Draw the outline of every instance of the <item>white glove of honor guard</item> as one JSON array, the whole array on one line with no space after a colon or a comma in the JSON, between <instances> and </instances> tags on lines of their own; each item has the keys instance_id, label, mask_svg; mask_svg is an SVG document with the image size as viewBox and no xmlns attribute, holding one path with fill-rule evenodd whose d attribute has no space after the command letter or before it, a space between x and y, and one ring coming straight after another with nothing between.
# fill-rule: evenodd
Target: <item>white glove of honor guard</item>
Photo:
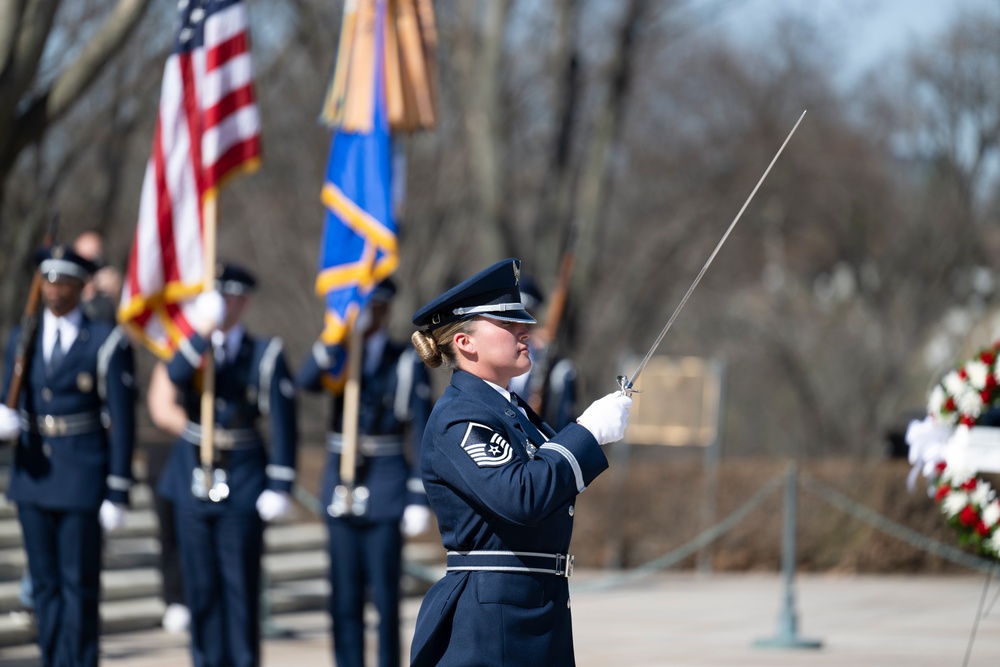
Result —
<instances>
[{"instance_id":1,"label":"white glove of honor guard","mask_svg":"<svg viewBox=\"0 0 1000 667\"><path fill-rule=\"evenodd\" d=\"M22 431L21 418L17 411L10 408L5 405L0 405L0 441L13 440L19 437Z\"/></svg>"},{"instance_id":2,"label":"white glove of honor guard","mask_svg":"<svg viewBox=\"0 0 1000 667\"><path fill-rule=\"evenodd\" d=\"M261 493L256 502L256 508L262 520L266 522L285 517L290 513L291 507L291 503L288 492L279 492L268 489Z\"/></svg>"},{"instance_id":3,"label":"white glove of honor guard","mask_svg":"<svg viewBox=\"0 0 1000 667\"><path fill-rule=\"evenodd\" d=\"M124 526L126 513L125 508L121 505L105 499L103 500L99 510L99 521L104 531L110 533Z\"/></svg>"},{"instance_id":4,"label":"white glove of honor guard","mask_svg":"<svg viewBox=\"0 0 1000 667\"><path fill-rule=\"evenodd\" d=\"M198 294L192 305L192 313L196 329L209 331L217 329L223 322L225 315L225 301L219 290L210 290Z\"/></svg>"},{"instance_id":5,"label":"white glove of honor guard","mask_svg":"<svg viewBox=\"0 0 1000 667\"><path fill-rule=\"evenodd\" d=\"M428 528L430 521L430 509L422 505L411 504L405 507L403 516L401 522L401 529L404 536L409 537L414 537L422 533Z\"/></svg>"},{"instance_id":6,"label":"white glove of honor guard","mask_svg":"<svg viewBox=\"0 0 1000 667\"><path fill-rule=\"evenodd\" d=\"M576 421L591 432L600 445L604 445L615 442L623 438L627 423L629 411L632 405L632 398L624 395L621 391L617 391L593 402Z\"/></svg>"}]
</instances>

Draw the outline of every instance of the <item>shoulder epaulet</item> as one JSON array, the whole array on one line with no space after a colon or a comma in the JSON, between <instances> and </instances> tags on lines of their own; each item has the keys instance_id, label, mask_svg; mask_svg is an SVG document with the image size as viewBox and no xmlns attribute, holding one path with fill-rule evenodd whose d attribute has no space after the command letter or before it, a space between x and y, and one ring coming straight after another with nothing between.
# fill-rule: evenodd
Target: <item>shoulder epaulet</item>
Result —
<instances>
[{"instance_id":1,"label":"shoulder epaulet","mask_svg":"<svg viewBox=\"0 0 1000 667\"><path fill-rule=\"evenodd\" d=\"M394 401L394 413L399 422L407 422L411 417L410 397L412 392L414 380L414 368L416 361L416 350L410 346L400 354L397 363L397 383Z\"/></svg>"},{"instance_id":2,"label":"shoulder epaulet","mask_svg":"<svg viewBox=\"0 0 1000 667\"><path fill-rule=\"evenodd\" d=\"M119 326L115 326L100 347L98 352L97 361L97 386L98 394L102 401L106 399L107 373L111 358L114 353L116 348L120 346L124 349L128 344L128 339L125 337L123 329Z\"/></svg>"},{"instance_id":3,"label":"shoulder epaulet","mask_svg":"<svg viewBox=\"0 0 1000 667\"><path fill-rule=\"evenodd\" d=\"M258 407L262 415L268 415L270 411L270 388L273 377L276 361L283 349L283 340L279 337L274 337L269 340L261 357L258 367L259 372L258 387Z\"/></svg>"}]
</instances>

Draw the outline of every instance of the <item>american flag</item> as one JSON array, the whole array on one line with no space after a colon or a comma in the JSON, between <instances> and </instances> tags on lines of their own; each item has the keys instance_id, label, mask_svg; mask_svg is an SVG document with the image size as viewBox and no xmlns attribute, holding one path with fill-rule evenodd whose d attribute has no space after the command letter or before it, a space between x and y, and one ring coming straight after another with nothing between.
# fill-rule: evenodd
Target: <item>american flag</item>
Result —
<instances>
[{"instance_id":1,"label":"american flag","mask_svg":"<svg viewBox=\"0 0 1000 667\"><path fill-rule=\"evenodd\" d=\"M369 37L372 48L371 69L365 74L372 78L371 85L360 87L374 96L370 107L373 116L366 130L355 132L339 128L332 137L325 181L321 196L326 212L315 292L324 299L326 307L325 326L320 340L327 345L341 345L324 384L332 391L339 391L345 379L343 346L359 312L364 308L378 283L396 270L398 262L397 229L392 210L392 155L390 131L386 106L384 49L386 0L370 0L376 20L363 22L366 28L375 31Z\"/></svg>"},{"instance_id":2,"label":"american flag","mask_svg":"<svg viewBox=\"0 0 1000 667\"><path fill-rule=\"evenodd\" d=\"M260 121L253 90L253 75L245 7L239 0L181 0L179 4L179 29L164 71L156 130L142 188L137 228L131 251L119 314L120 321L142 338L151 350L163 358L170 358L180 341L193 331L186 315L190 299L202 290L204 275L202 226L203 202L214 197L227 178L257 168L260 157Z\"/></svg>"}]
</instances>

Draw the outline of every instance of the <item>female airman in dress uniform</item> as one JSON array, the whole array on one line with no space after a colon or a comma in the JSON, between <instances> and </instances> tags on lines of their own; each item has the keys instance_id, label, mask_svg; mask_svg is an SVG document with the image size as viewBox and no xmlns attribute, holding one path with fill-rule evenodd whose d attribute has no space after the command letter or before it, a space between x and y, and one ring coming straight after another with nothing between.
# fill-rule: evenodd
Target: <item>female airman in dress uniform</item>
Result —
<instances>
[{"instance_id":1,"label":"female airman in dress uniform","mask_svg":"<svg viewBox=\"0 0 1000 667\"><path fill-rule=\"evenodd\" d=\"M420 610L411 649L411 665L553 667L574 665L568 582L574 558L569 553L575 499L609 464L600 446L622 438L632 400L618 391L595 402L575 422L556 433L507 387L511 379L530 370L527 325L536 322L524 309L519 292L519 260L509 259L496 263L427 304L416 313L412 321L419 329L411 339L424 361L432 368L444 364L454 369L451 382L430 416L420 452L425 491L438 521L447 555L447 574L428 591Z\"/></svg>"}]
</instances>

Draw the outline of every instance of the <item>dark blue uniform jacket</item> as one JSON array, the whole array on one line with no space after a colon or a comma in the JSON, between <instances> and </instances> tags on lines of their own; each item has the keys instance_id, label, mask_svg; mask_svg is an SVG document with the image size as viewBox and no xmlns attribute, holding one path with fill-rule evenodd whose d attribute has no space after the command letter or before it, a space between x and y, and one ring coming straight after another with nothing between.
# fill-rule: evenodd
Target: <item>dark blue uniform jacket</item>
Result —
<instances>
[{"instance_id":1,"label":"dark blue uniform jacket","mask_svg":"<svg viewBox=\"0 0 1000 667\"><path fill-rule=\"evenodd\" d=\"M456 371L447 390L434 408L425 433L421 456L425 490L439 523L444 547L450 552L507 552L566 555L569 551L576 496L608 466L606 457L590 432L574 422L556 434L530 411L534 424L486 382L466 372ZM410 652L412 665L496 665L553 667L574 664L567 578L550 573L487 571L450 571L424 596Z\"/></svg>"},{"instance_id":2,"label":"dark blue uniform jacket","mask_svg":"<svg viewBox=\"0 0 1000 667\"><path fill-rule=\"evenodd\" d=\"M228 471L230 495L227 500L217 503L197 501L191 491L191 472L200 465L200 447L182 438L175 445L159 486L161 495L184 505L194 504L207 512L220 512L226 509L252 511L260 493L266 489L290 492L295 476L297 433L295 391L282 351L282 341L277 338L257 338L245 333L235 358L216 369L215 388L215 422L218 428L244 431L257 429L260 416L269 414L272 428L269 448L258 432L252 441L228 452L217 448L215 465ZM180 390L182 404L191 423L200 424L200 387L197 381L198 369L192 362L201 356L208 344L199 334L189 339L190 349L176 353L167 368L170 378Z\"/></svg>"},{"instance_id":3,"label":"dark blue uniform jacket","mask_svg":"<svg viewBox=\"0 0 1000 667\"><path fill-rule=\"evenodd\" d=\"M134 407L135 399L134 358L128 339L115 324L90 320L84 315L76 338L63 360L51 376L47 376L42 347L43 323L38 326L28 377L22 387L19 405L23 422L27 425L16 447L7 497L16 502L51 510L97 511L104 499L123 504L128 502L135 429ZM95 423L95 427L82 427L85 432L65 435L39 427L39 419L44 424L46 416L68 418L77 424ZM3 396L5 400L9 389L20 328L14 328L4 357Z\"/></svg>"},{"instance_id":4,"label":"dark blue uniform jacket","mask_svg":"<svg viewBox=\"0 0 1000 667\"><path fill-rule=\"evenodd\" d=\"M362 376L358 423L359 436L397 436L410 451L418 451L432 404L432 393L426 368L416 355L412 347L389 340L385 345L381 359L373 372ZM362 517L342 517L338 520L360 523L399 521L406 506L412 504L428 505L420 482L419 463L414 456L412 465L408 463L404 452L388 456L358 456L359 467L356 483L368 487L370 494L367 513ZM308 391L319 391L322 387L323 361L330 355L314 352L307 356L296 377L296 385ZM325 504L330 502L335 487L340 484L340 453L329 453L319 498ZM332 397L329 431L342 434L343 394Z\"/></svg>"}]
</instances>

